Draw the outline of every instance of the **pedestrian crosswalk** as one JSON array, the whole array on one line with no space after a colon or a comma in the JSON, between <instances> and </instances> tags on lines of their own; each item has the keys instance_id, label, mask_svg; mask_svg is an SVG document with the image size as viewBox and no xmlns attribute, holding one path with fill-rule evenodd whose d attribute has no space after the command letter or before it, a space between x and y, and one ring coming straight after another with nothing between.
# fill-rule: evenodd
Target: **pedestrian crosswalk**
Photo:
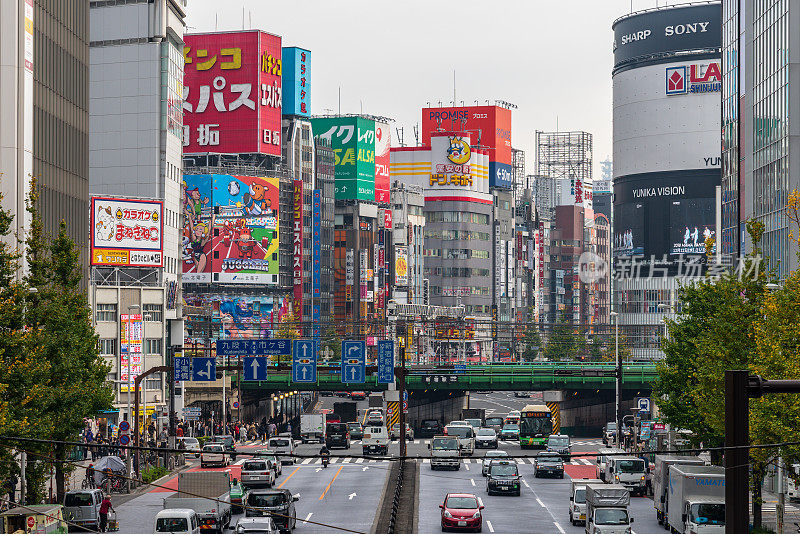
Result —
<instances>
[{"instance_id":1,"label":"pedestrian crosswalk","mask_svg":"<svg viewBox=\"0 0 800 534\"><path fill-rule=\"evenodd\" d=\"M574 446L602 446L601 440L597 439L593 440L580 440L570 442ZM260 440L253 440L241 442L240 447L252 447L265 446L267 445ZM417 439L413 440L410 440L406 443L413 444L424 444L426 445L431 443L431 439ZM520 443L516 440L504 440L502 439L497 442L502 445L517 445ZM362 445L362 440L351 440L351 445Z\"/></svg>"},{"instance_id":2,"label":"pedestrian crosswalk","mask_svg":"<svg viewBox=\"0 0 800 534\"><path fill-rule=\"evenodd\" d=\"M331 456L328 462L332 465L337 464L385 464L390 462L390 460L378 459L363 458L347 457ZM321 465L322 463L321 458L306 458L297 462L301 465Z\"/></svg>"}]
</instances>

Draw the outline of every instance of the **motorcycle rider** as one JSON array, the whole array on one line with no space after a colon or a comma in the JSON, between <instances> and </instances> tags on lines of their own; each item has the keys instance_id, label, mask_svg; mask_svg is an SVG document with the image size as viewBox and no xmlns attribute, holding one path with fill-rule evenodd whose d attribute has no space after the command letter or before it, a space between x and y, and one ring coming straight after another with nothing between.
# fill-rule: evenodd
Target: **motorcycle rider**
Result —
<instances>
[{"instance_id":1,"label":"motorcycle rider","mask_svg":"<svg viewBox=\"0 0 800 534\"><path fill-rule=\"evenodd\" d=\"M319 453L321 457L322 461L323 467L327 467L329 462L330 455L330 451L329 450L325 444L323 444L322 448L321 448Z\"/></svg>"}]
</instances>

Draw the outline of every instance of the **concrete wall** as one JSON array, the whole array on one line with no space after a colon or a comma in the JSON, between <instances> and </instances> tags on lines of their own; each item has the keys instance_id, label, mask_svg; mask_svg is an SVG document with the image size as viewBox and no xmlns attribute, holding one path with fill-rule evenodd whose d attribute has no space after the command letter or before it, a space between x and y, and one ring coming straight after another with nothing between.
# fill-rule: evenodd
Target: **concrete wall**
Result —
<instances>
[{"instance_id":1,"label":"concrete wall","mask_svg":"<svg viewBox=\"0 0 800 534\"><path fill-rule=\"evenodd\" d=\"M457 420L461 418L461 410L467 407L467 396L463 394L431 393L415 393L409 396L409 409L406 418L407 423L417 431L422 420L433 419L440 421L443 425L448 423L453 420Z\"/></svg>"},{"instance_id":2,"label":"concrete wall","mask_svg":"<svg viewBox=\"0 0 800 534\"><path fill-rule=\"evenodd\" d=\"M561 432L573 436L590 436L595 437L600 435L601 427L610 421L615 421L615 406L614 399L615 395L613 391L604 391L590 394L567 395L565 401L560 403L561 421ZM628 415L632 413L631 409L634 405L635 391L628 394L623 394L622 415Z\"/></svg>"}]
</instances>

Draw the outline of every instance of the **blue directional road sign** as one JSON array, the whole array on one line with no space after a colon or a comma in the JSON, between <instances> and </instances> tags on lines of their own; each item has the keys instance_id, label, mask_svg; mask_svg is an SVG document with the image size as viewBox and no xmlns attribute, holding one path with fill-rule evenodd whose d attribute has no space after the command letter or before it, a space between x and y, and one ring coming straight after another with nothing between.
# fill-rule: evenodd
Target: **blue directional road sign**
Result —
<instances>
[{"instance_id":1,"label":"blue directional road sign","mask_svg":"<svg viewBox=\"0 0 800 534\"><path fill-rule=\"evenodd\" d=\"M378 371L378 383L392 383L394 380L394 340L379 340L378 343L377 357Z\"/></svg>"},{"instance_id":2,"label":"blue directional road sign","mask_svg":"<svg viewBox=\"0 0 800 534\"><path fill-rule=\"evenodd\" d=\"M215 358L207 357L196 357L192 359L192 381L214 381L216 378L216 362Z\"/></svg>"},{"instance_id":3,"label":"blue directional road sign","mask_svg":"<svg viewBox=\"0 0 800 534\"><path fill-rule=\"evenodd\" d=\"M174 365L174 381L187 381L191 380L191 358L187 357L174 357L173 361Z\"/></svg>"},{"instance_id":4,"label":"blue directional road sign","mask_svg":"<svg viewBox=\"0 0 800 534\"><path fill-rule=\"evenodd\" d=\"M269 359L266 357L245 357L242 359L244 372L243 381L252 381L267 380L267 370L269 363Z\"/></svg>"},{"instance_id":5,"label":"blue directional road sign","mask_svg":"<svg viewBox=\"0 0 800 534\"><path fill-rule=\"evenodd\" d=\"M287 339L252 339L248 340L230 339L218 340L216 350L218 356L257 356L280 355L289 355L291 350L291 342Z\"/></svg>"},{"instance_id":6,"label":"blue directional road sign","mask_svg":"<svg viewBox=\"0 0 800 534\"><path fill-rule=\"evenodd\" d=\"M311 339L299 339L293 341L292 377L292 381L301 383L312 382L316 382L317 378L315 341Z\"/></svg>"},{"instance_id":7,"label":"blue directional road sign","mask_svg":"<svg viewBox=\"0 0 800 534\"><path fill-rule=\"evenodd\" d=\"M342 344L341 367L342 383L363 383L365 380L365 361L366 349L364 341L348 340L344 340Z\"/></svg>"}]
</instances>

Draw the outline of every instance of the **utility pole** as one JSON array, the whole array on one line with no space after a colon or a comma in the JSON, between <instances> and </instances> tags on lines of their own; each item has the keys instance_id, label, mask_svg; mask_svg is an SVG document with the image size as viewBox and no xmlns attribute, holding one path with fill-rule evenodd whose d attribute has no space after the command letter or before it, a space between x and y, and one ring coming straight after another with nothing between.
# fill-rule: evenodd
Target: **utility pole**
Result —
<instances>
[{"instance_id":1,"label":"utility pole","mask_svg":"<svg viewBox=\"0 0 800 534\"><path fill-rule=\"evenodd\" d=\"M400 459L405 458L407 452L406 443L405 416L405 412L403 408L405 389L406 366L405 363L405 343L403 339L399 346L400 365L396 372L396 379L399 395L399 400L398 407L399 411L400 441L399 445L400 455ZM406 321L406 329L410 327L408 321Z\"/></svg>"},{"instance_id":2,"label":"utility pole","mask_svg":"<svg viewBox=\"0 0 800 534\"><path fill-rule=\"evenodd\" d=\"M621 391L622 369L619 348L619 335L618 312L611 312L610 315L615 319L615 419L616 423L615 440L618 449L620 447L622 440L621 402Z\"/></svg>"},{"instance_id":3,"label":"utility pole","mask_svg":"<svg viewBox=\"0 0 800 534\"><path fill-rule=\"evenodd\" d=\"M20 499L19 503L23 505L26 504L26 471L27 455L25 451L20 451Z\"/></svg>"}]
</instances>

